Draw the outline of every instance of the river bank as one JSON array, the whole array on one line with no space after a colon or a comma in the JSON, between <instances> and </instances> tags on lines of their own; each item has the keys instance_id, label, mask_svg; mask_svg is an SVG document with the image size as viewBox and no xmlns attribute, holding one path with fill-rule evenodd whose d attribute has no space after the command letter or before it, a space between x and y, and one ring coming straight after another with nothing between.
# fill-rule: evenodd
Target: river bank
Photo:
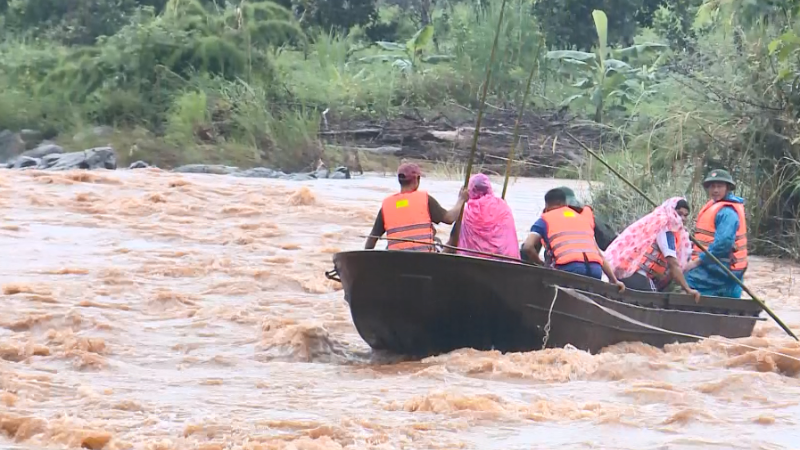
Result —
<instances>
[{"instance_id":1,"label":"river bank","mask_svg":"<svg viewBox=\"0 0 800 450\"><path fill-rule=\"evenodd\" d=\"M417 362L399 362L371 354L354 329L339 286L324 277L334 252L361 247L383 197L395 190L395 177L366 174L347 180L300 181L173 173L154 169L114 171L0 171L0 252L9 256L0 261L0 286L5 312L0 320L0 442L7 445L108 449L369 449L692 448L791 449L798 443L800 368L794 361L747 348L726 346L712 341L655 348L637 344L616 345L596 355L562 348L514 355L463 350ZM794 265L756 258L745 279L793 329L800 329L800 302ZM585 184L565 180L517 179L508 195L521 237L539 214L545 190L564 183L585 194ZM798 356L800 348L769 321L759 324L753 336L739 342ZM425 187L444 205L453 204L462 181L424 179Z\"/></svg>"},{"instance_id":2,"label":"river bank","mask_svg":"<svg viewBox=\"0 0 800 450\"><path fill-rule=\"evenodd\" d=\"M143 130L117 129L103 126L93 127L73 135L47 136L36 130L0 130L0 164L11 163L14 168L37 167L45 170L53 164L45 158L51 154L77 153L110 149L114 152L113 159L105 154L88 168L144 167L150 165L171 169L186 165L234 166L243 170L259 167L290 173L315 173L321 163L330 168L343 167L352 172L392 170L399 160L408 159L426 162L431 165L463 166L468 159L474 130L475 112L464 108L449 107L423 114L416 110L389 117L373 118L339 114L327 110L319 114L319 127L309 148L277 148L256 146L248 150L202 133L178 148L159 137ZM563 133L568 130L590 145L597 145L604 135L596 124L570 117L555 111L539 111L526 114L520 125L519 140L512 166L515 176L552 176L558 172L577 173L585 158L583 150ZM487 111L483 120L474 164L487 173L505 174L508 155L513 141L516 111L503 109ZM69 163L77 169L80 160ZM228 169L214 169L218 172Z\"/></svg>"}]
</instances>

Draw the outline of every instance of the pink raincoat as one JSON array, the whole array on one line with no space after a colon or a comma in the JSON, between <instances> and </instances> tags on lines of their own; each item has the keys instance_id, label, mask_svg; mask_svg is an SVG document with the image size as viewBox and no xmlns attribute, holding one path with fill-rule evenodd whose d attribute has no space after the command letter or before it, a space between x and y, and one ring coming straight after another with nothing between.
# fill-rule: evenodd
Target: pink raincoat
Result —
<instances>
[{"instance_id":1,"label":"pink raincoat","mask_svg":"<svg viewBox=\"0 0 800 450\"><path fill-rule=\"evenodd\" d=\"M639 270L639 264L644 254L649 250L659 233L669 231L673 232L678 240L676 252L679 265L682 270L688 262L691 255L691 245L688 233L675 207L681 197L674 197L667 200L651 212L628 227L612 242L604 253L604 257L619 280L629 277Z\"/></svg>"},{"instance_id":2,"label":"pink raincoat","mask_svg":"<svg viewBox=\"0 0 800 450\"><path fill-rule=\"evenodd\" d=\"M459 237L459 247L519 259L520 255L514 220L510 207L503 199L495 196L489 178L483 174L478 174L471 177L468 187L469 199L465 204ZM456 253L468 256L479 257L484 257L473 253L459 251Z\"/></svg>"}]
</instances>

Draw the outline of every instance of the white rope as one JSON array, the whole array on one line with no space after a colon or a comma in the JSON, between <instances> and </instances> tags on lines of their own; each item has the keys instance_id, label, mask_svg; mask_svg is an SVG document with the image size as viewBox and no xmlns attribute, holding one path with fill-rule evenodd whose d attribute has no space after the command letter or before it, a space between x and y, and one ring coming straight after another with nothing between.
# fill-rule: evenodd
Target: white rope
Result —
<instances>
[{"instance_id":1,"label":"white rope","mask_svg":"<svg viewBox=\"0 0 800 450\"><path fill-rule=\"evenodd\" d=\"M560 288L558 286L554 286L554 291L555 291L553 299L549 310L547 323L544 328L544 332L543 343L542 349L545 349L548 341L551 327L551 317L552 313L557 297Z\"/></svg>"},{"instance_id":2,"label":"white rope","mask_svg":"<svg viewBox=\"0 0 800 450\"><path fill-rule=\"evenodd\" d=\"M693 338L699 340L708 340L726 345L743 347L752 350L759 351L783 357L800 362L800 358L774 351L761 347L757 347L733 341L726 338L721 338L707 337L674 331L668 330L644 323L640 322L614 310L608 308L595 302L594 300L572 289L568 290L558 286L553 286L557 292L563 289L566 293L592 304L607 313L611 315L642 327L668 334ZM547 326L548 332L550 320L548 315L548 322ZM551 313L553 308L551 304ZM555 304L555 296L553 302Z\"/></svg>"}]
</instances>

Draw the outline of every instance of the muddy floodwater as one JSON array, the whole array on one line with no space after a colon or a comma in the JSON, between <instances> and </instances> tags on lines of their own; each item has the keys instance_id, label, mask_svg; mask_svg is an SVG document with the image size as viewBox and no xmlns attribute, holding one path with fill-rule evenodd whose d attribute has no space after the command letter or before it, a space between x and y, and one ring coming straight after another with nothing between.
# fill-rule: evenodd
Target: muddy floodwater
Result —
<instances>
[{"instance_id":1,"label":"muddy floodwater","mask_svg":"<svg viewBox=\"0 0 800 450\"><path fill-rule=\"evenodd\" d=\"M0 448L183 449L598 449L800 449L800 346L769 321L757 324L753 337L737 340L748 348L711 340L658 349L633 342L612 346L595 355L568 348L518 354L462 350L416 362L399 362L372 353L356 332L339 285L323 277L336 251L361 248L383 197L395 191L395 178L376 175L351 180L287 181L168 173L152 169L127 172L0 172ZM754 258L745 281L800 333L800 270L785 262ZM542 209L544 192L561 181L518 180L509 192L521 240ZM447 208L454 203L460 182L425 178L422 185ZM440 227L439 234L445 240L449 227Z\"/></svg>"}]
</instances>

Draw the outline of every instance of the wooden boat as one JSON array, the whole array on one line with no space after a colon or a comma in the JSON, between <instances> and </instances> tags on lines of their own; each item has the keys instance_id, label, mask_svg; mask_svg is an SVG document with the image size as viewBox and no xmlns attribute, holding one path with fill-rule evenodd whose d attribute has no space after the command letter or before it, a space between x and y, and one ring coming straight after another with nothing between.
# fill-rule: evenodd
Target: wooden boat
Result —
<instances>
[{"instance_id":1,"label":"wooden boat","mask_svg":"<svg viewBox=\"0 0 800 450\"><path fill-rule=\"evenodd\" d=\"M657 293L628 290L620 294L616 286L587 277L530 265L453 254L376 250L343 251L333 256L334 269L325 275L342 283L354 323L360 335L373 349L420 357L445 353L459 348L494 349L506 352L531 351L543 348L546 325L550 324L545 347L562 347L568 344L595 354L604 347L626 341L642 342L658 347L671 343L696 341L699 337L718 336L737 338L750 336L761 311L759 304L746 300L704 296L698 305L691 296L680 293Z\"/></svg>"}]
</instances>

